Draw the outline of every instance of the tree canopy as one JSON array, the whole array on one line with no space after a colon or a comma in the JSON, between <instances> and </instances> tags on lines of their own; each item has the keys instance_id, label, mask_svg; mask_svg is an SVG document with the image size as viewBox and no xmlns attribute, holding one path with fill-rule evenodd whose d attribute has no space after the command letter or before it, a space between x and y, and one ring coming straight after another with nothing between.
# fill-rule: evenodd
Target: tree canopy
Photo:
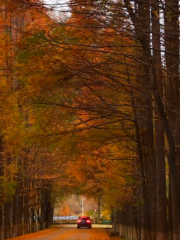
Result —
<instances>
[{"instance_id":1,"label":"tree canopy","mask_svg":"<svg viewBox=\"0 0 180 240\"><path fill-rule=\"evenodd\" d=\"M180 214L180 194L177 190L180 186L179 155L179 41L179 1L161 0L144 1L82 0L70 0L66 10L57 5L50 9L40 0L1 0L0 5L0 34L1 38L0 49L0 79L0 198L0 240L50 227L52 222L54 205L57 197L69 194L75 194L92 197L112 211L120 227L121 234L133 239L162 240L174 239L179 232Z\"/></svg>"}]
</instances>

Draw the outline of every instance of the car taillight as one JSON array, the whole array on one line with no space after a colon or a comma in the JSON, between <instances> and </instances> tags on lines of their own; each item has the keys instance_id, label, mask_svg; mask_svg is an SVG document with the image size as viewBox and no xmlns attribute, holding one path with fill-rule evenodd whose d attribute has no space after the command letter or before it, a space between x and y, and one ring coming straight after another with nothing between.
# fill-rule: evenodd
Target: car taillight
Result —
<instances>
[{"instance_id":1,"label":"car taillight","mask_svg":"<svg viewBox=\"0 0 180 240\"><path fill-rule=\"evenodd\" d=\"M88 223L92 222L90 220L86 220L87 224Z\"/></svg>"},{"instance_id":2,"label":"car taillight","mask_svg":"<svg viewBox=\"0 0 180 240\"><path fill-rule=\"evenodd\" d=\"M77 220L78 223L82 222L80 221L82 220Z\"/></svg>"}]
</instances>

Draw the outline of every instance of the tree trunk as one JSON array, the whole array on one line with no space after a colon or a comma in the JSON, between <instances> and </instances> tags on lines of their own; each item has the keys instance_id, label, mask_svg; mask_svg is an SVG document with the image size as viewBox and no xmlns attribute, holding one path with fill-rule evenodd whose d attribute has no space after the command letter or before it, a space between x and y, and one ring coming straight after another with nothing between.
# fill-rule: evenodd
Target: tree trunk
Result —
<instances>
[{"instance_id":1,"label":"tree trunk","mask_svg":"<svg viewBox=\"0 0 180 240\"><path fill-rule=\"evenodd\" d=\"M34 208L31 208L31 231L32 233L35 232L35 213Z\"/></svg>"},{"instance_id":2,"label":"tree trunk","mask_svg":"<svg viewBox=\"0 0 180 240\"><path fill-rule=\"evenodd\" d=\"M4 236L5 240L7 238L11 238L11 201L7 201L6 199L6 202L4 204Z\"/></svg>"},{"instance_id":3,"label":"tree trunk","mask_svg":"<svg viewBox=\"0 0 180 240\"><path fill-rule=\"evenodd\" d=\"M0 199L0 240L3 239L3 208L2 199ZM3 137L1 133L0 134L0 161L2 161L2 157L3 145ZM0 178L3 174L3 167L1 163L0 166ZM0 190L1 192L1 188L0 186Z\"/></svg>"},{"instance_id":4,"label":"tree trunk","mask_svg":"<svg viewBox=\"0 0 180 240\"><path fill-rule=\"evenodd\" d=\"M98 212L97 210L98 216L98 223L100 223L101 213L101 197L98 197Z\"/></svg>"},{"instance_id":5,"label":"tree trunk","mask_svg":"<svg viewBox=\"0 0 180 240\"><path fill-rule=\"evenodd\" d=\"M165 155L164 132L164 128L158 112L156 109L155 114L155 138L156 160L156 167L157 189L157 240L168 240L168 232L167 215L166 192L166 187L165 164ZM160 35L159 10L159 0L151 0L152 6L151 5L152 33L153 55L154 62L156 71L157 81L157 86L162 100L163 98L163 79L162 68L161 57L160 48L161 50Z\"/></svg>"},{"instance_id":6,"label":"tree trunk","mask_svg":"<svg viewBox=\"0 0 180 240\"><path fill-rule=\"evenodd\" d=\"M23 219L22 220L23 216L23 200L22 196L21 196L19 191L18 190L17 201L16 199L17 203L16 201L17 207L16 205L17 212L16 210L17 218L17 236L21 236L23 232L23 221L22 223Z\"/></svg>"},{"instance_id":7,"label":"tree trunk","mask_svg":"<svg viewBox=\"0 0 180 240\"><path fill-rule=\"evenodd\" d=\"M168 109L168 113L169 125L173 135L174 139L175 149L174 158L174 162L175 168L179 168L180 160L179 162L180 152L180 131L179 127L180 119L179 88L180 87L179 82L179 15L176 10L179 9L179 1L177 0L172 1L166 0L165 2L166 6L164 14L165 16L165 47L166 67L167 87ZM180 169L176 170L177 180L173 178L175 177L171 171L170 178L171 183L172 203L173 233L180 231L179 227L180 223L180 197L178 192L176 184L179 184L180 179L179 172Z\"/></svg>"},{"instance_id":8,"label":"tree trunk","mask_svg":"<svg viewBox=\"0 0 180 240\"><path fill-rule=\"evenodd\" d=\"M169 214L168 220L168 224L169 236L169 240L173 240L173 223L172 208L172 196L171 185L170 176L169 177L169 195L168 210L168 216ZM170 173L168 174L170 175Z\"/></svg>"},{"instance_id":9,"label":"tree trunk","mask_svg":"<svg viewBox=\"0 0 180 240\"><path fill-rule=\"evenodd\" d=\"M166 134L169 148L169 152L168 161L172 179L172 189L180 189L180 180L176 163L177 156L176 152L175 139L175 133L173 131L172 125L178 126L178 124L174 124L174 120L172 116L171 117L169 113L169 118L168 120L167 115L164 109L163 103L158 90L156 74L154 63L151 56L149 45L146 39L147 37L145 33L142 30L139 25L139 21L142 21L143 18L135 15L133 10L131 7L129 0L125 0L126 9L127 8L135 28L137 38L140 42L142 46L143 53L145 66L150 69L149 70L148 76L150 76L150 81L152 84L152 88L153 94L158 111L164 126L164 130ZM173 92L176 88L176 92L170 94L176 96L174 104L173 102L174 98L172 96L171 102L168 98L172 106L176 106L175 111L171 111L172 115L176 112L176 116L179 115L179 107L177 107L177 103L179 106L179 91L178 80L176 83L175 79L177 79L177 61L174 62L175 65L171 65L167 60L167 65L175 66L175 75L173 78L174 81L171 82L171 85L173 85ZM169 41L169 45L167 45L172 47L170 54L179 58L179 48L177 42L175 45L174 41L180 39L176 36L177 32L179 37L179 26L177 27L179 21L176 18L175 24L168 25L173 29L176 28L176 31L172 32L176 35L172 35L170 36L173 37L173 42ZM178 218L180 211L180 191L175 191L175 197L177 204L177 212ZM177 0L172 5L168 9L178 9ZM167 34L170 29L166 29L166 40L167 38ZM174 21L171 13L170 19ZM167 15L166 19L168 19L169 11ZM168 50L166 42L166 51ZM178 119L179 122L179 118L176 118L176 123ZM165 29L167 25L165 22ZM166 4L170 2L167 1ZM170 63L173 60L171 59ZM178 115L177 113L178 109ZM179 60L178 63L179 65Z\"/></svg>"},{"instance_id":10,"label":"tree trunk","mask_svg":"<svg viewBox=\"0 0 180 240\"><path fill-rule=\"evenodd\" d=\"M12 215L13 213L12 218L12 222L13 228L12 233L12 237L16 237L17 235L17 212L16 214L17 210L16 212L17 203L16 200L17 202L16 198L17 200L17 195L16 195L18 193L14 193L16 194L13 197L13 202L12 200L13 204L13 211Z\"/></svg>"},{"instance_id":11,"label":"tree trunk","mask_svg":"<svg viewBox=\"0 0 180 240\"><path fill-rule=\"evenodd\" d=\"M4 239L3 238L3 211L1 201L0 203L0 240Z\"/></svg>"},{"instance_id":12,"label":"tree trunk","mask_svg":"<svg viewBox=\"0 0 180 240\"><path fill-rule=\"evenodd\" d=\"M28 204L26 204L24 211L23 217L24 219L24 234L26 234L30 232L29 229L30 229L29 226L29 217L30 219ZM28 200L26 197L25 199L28 201Z\"/></svg>"},{"instance_id":13,"label":"tree trunk","mask_svg":"<svg viewBox=\"0 0 180 240\"><path fill-rule=\"evenodd\" d=\"M143 209L143 217L139 216L141 219L141 225L137 218L138 227L137 225L137 232L139 232L139 230L140 226L147 230L147 233L150 231L151 221L150 223L151 220L150 215L151 217L150 208L150 204L147 191L147 178L145 168L143 152L142 148L143 148L141 140L141 136L140 129L138 121L138 115L136 107L135 97L133 91L132 87L130 91L133 111L134 117L134 121L136 136L137 147L137 151L139 162L138 164L140 168L140 170L142 181L142 191L139 191L139 196L140 200L142 197L144 202ZM130 79L128 70L126 70L126 73L128 78L128 82L131 86L130 82ZM149 239L148 234L146 235L145 239ZM139 206L139 207L141 213L142 207L142 206ZM141 238L141 234L140 233L138 239L140 239Z\"/></svg>"}]
</instances>

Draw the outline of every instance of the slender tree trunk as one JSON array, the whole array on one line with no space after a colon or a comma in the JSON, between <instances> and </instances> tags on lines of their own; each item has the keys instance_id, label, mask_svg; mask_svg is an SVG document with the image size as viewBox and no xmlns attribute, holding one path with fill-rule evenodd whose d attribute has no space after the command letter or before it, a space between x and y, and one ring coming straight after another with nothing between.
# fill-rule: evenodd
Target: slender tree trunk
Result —
<instances>
[{"instance_id":1,"label":"slender tree trunk","mask_svg":"<svg viewBox=\"0 0 180 240\"><path fill-rule=\"evenodd\" d=\"M7 201L6 199L6 202L4 204L4 236L5 240L7 238L11 238L11 201Z\"/></svg>"},{"instance_id":2,"label":"slender tree trunk","mask_svg":"<svg viewBox=\"0 0 180 240\"><path fill-rule=\"evenodd\" d=\"M149 230L150 224L151 226L150 219L151 219L150 216L151 215L150 210L150 203L148 198L147 187L147 178L145 169L143 153L142 148L141 138L139 125L138 120L138 114L135 106L136 106L135 98L134 95L132 87L130 91L131 96L132 108L133 108L134 120L136 136L137 148L137 152L139 161L140 171L142 179L142 193L140 190L140 194L139 197L144 199L144 204L143 208L144 216L145 217L141 218L142 224L139 224L145 228L143 229ZM127 79L128 77L128 82L131 86L130 82L130 79L128 69L126 69ZM143 237L146 239L148 239L149 238L147 233L147 235ZM139 237L140 239L140 234ZM141 210L141 207L140 208Z\"/></svg>"},{"instance_id":3,"label":"slender tree trunk","mask_svg":"<svg viewBox=\"0 0 180 240\"><path fill-rule=\"evenodd\" d=\"M150 221L151 225L149 227L151 236L151 240L156 240L157 213L156 215L157 209L157 205L156 184L156 175L154 174L156 171L156 163L155 150L154 145L155 147L154 136L154 131L153 106L153 98L151 88L151 82L149 73L149 69L147 63L147 56L143 55L144 65L144 85L146 93L146 97L145 101L146 107L146 136L149 136L146 140L147 157L146 162L147 178L148 194L149 192L150 210L151 214L150 217ZM150 13L150 4L145 1L138 1L138 5L137 14L139 18L138 27L141 32L144 36L144 40L146 43L146 54L150 55L150 48L151 42L150 33L151 27L150 29L151 24Z\"/></svg>"},{"instance_id":4,"label":"slender tree trunk","mask_svg":"<svg viewBox=\"0 0 180 240\"><path fill-rule=\"evenodd\" d=\"M156 109L155 114L155 138L156 160L156 167L157 189L157 240L168 240L168 232L167 215L166 192L166 187L165 164L165 155L164 132L164 127L159 115L159 113ZM151 0L152 5L151 8L152 30L153 57L156 71L157 81L157 86L162 100L163 98L163 76L162 72L161 53L160 33L159 10L159 0Z\"/></svg>"},{"instance_id":5,"label":"slender tree trunk","mask_svg":"<svg viewBox=\"0 0 180 240\"><path fill-rule=\"evenodd\" d=\"M13 197L13 202L12 200L13 204L12 202L13 206L13 210L12 215L13 213L12 220L13 229L12 233L12 237L16 237L17 235L17 219L16 208L17 204L16 201L17 197L16 193L17 195L17 191Z\"/></svg>"},{"instance_id":6,"label":"slender tree trunk","mask_svg":"<svg viewBox=\"0 0 180 240\"><path fill-rule=\"evenodd\" d=\"M41 192L41 211L40 224L40 228L41 230L45 229L45 214L47 206L46 191L46 189L42 189ZM43 187L45 187L44 185Z\"/></svg>"},{"instance_id":7,"label":"slender tree trunk","mask_svg":"<svg viewBox=\"0 0 180 240\"><path fill-rule=\"evenodd\" d=\"M16 205L17 212L16 210L17 218L17 236L21 236L23 232L23 221L22 223L23 219L23 199L21 195L20 194L20 189L18 189L17 199L16 198L16 203L17 207ZM17 187L19 188L21 186Z\"/></svg>"},{"instance_id":8,"label":"slender tree trunk","mask_svg":"<svg viewBox=\"0 0 180 240\"><path fill-rule=\"evenodd\" d=\"M97 210L98 214L98 223L100 223L101 211L101 197L98 197L98 212Z\"/></svg>"},{"instance_id":9,"label":"slender tree trunk","mask_svg":"<svg viewBox=\"0 0 180 240\"><path fill-rule=\"evenodd\" d=\"M31 231L32 233L35 232L35 213L34 208L31 208Z\"/></svg>"},{"instance_id":10,"label":"slender tree trunk","mask_svg":"<svg viewBox=\"0 0 180 240\"><path fill-rule=\"evenodd\" d=\"M30 219L29 211L28 203L30 203L28 201L30 200L26 197L25 196L25 201L27 201L27 203L25 203L25 206L23 214L24 224L24 234L30 233L29 232L29 217Z\"/></svg>"},{"instance_id":11,"label":"slender tree trunk","mask_svg":"<svg viewBox=\"0 0 180 240\"><path fill-rule=\"evenodd\" d=\"M3 238L3 213L2 204L0 201L0 240L4 239Z\"/></svg>"},{"instance_id":12,"label":"slender tree trunk","mask_svg":"<svg viewBox=\"0 0 180 240\"><path fill-rule=\"evenodd\" d=\"M171 184L170 177L169 178L169 195L168 210L168 216L169 214L168 222L169 236L169 240L173 240L173 223L172 208L172 197ZM170 175L170 173L168 174Z\"/></svg>"},{"instance_id":13,"label":"slender tree trunk","mask_svg":"<svg viewBox=\"0 0 180 240\"><path fill-rule=\"evenodd\" d=\"M52 223L52 210L51 205L50 198L48 195L47 205L45 213L45 228L49 228ZM49 193L48 194L49 196Z\"/></svg>"},{"instance_id":14,"label":"slender tree trunk","mask_svg":"<svg viewBox=\"0 0 180 240\"><path fill-rule=\"evenodd\" d=\"M0 199L0 240L4 239L3 238L3 208L2 199ZM3 136L0 132L0 163L1 161L0 166L0 177L4 176L3 175L3 172L2 159L3 143ZM0 190L1 192L1 188L0 186Z\"/></svg>"},{"instance_id":15,"label":"slender tree trunk","mask_svg":"<svg viewBox=\"0 0 180 240\"><path fill-rule=\"evenodd\" d=\"M125 0L125 4L131 17L133 23L136 31L136 35L142 46L144 61L149 70L148 76L150 76L150 81L152 84L152 88L153 94L158 111L160 116L163 123L165 133L166 133L169 150L168 162L172 180L172 189L180 189L180 180L176 163L177 156L175 142L175 132L177 135L177 131L173 132L172 123L173 118L169 113L169 118L168 120L167 115L164 109L163 103L159 93L158 88L155 67L149 49L149 45L146 40L146 35L138 25L142 18L139 18L139 16L135 15L129 0ZM175 102L172 101L174 98L170 100L171 106L176 106L175 112L172 109L172 116L178 110L177 103L179 104L179 100L178 95L179 90L178 81L172 81L171 84L173 87L171 94L175 95ZM177 48L178 44L173 42L169 41L169 45L174 49L170 53L171 55L179 57L179 47ZM177 42L180 38L176 37L177 32L179 37L179 25L177 31L177 26L179 22L177 18L174 23L176 24L174 26L172 21L170 27L172 29L176 28L176 31L173 31L175 35L171 35ZM175 191L175 197L177 204L177 214L179 217L180 211L180 191ZM166 2L166 8L168 3L172 3L174 9L178 9L177 0L173 4L172 1ZM168 16L164 19L171 19L175 19L170 12L166 13L165 16ZM177 78L177 61L174 62L175 65L172 65L169 63L165 63L168 65L175 66L176 71L175 72L174 80L176 75ZM168 23L165 23L166 34L165 35L167 40L167 34L169 30L166 29ZM169 4L170 7L166 9L173 9ZM166 51L168 50L167 43L166 45ZM176 88L176 92L172 93ZM175 119L179 121L179 118ZM179 65L179 60L178 63Z\"/></svg>"},{"instance_id":16,"label":"slender tree trunk","mask_svg":"<svg viewBox=\"0 0 180 240\"><path fill-rule=\"evenodd\" d=\"M180 87L179 82L179 15L176 10L179 9L179 0L174 0L173 2L169 0L165 0L166 7L165 10L165 48L166 66L167 86L168 108L168 115L170 128L172 132L174 138L175 146L175 158L174 156L176 168L179 168L180 160L179 161L180 153L180 131L179 127L180 119L179 88ZM175 233L180 231L179 227L180 225L180 196L177 196L177 186L175 186L175 182L174 177L171 172L170 177L171 186L172 202L172 212L173 232ZM178 177L178 183L180 180L180 176L176 176ZM175 173L178 175L180 173Z\"/></svg>"}]
</instances>

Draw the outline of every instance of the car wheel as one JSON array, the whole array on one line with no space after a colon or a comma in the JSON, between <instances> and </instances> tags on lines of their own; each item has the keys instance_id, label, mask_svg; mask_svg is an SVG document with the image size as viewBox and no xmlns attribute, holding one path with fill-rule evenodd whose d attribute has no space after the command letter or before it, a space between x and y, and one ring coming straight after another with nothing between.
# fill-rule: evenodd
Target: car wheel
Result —
<instances>
[{"instance_id":1,"label":"car wheel","mask_svg":"<svg viewBox=\"0 0 180 240\"><path fill-rule=\"evenodd\" d=\"M77 228L80 228L78 225Z\"/></svg>"},{"instance_id":2,"label":"car wheel","mask_svg":"<svg viewBox=\"0 0 180 240\"><path fill-rule=\"evenodd\" d=\"M89 226L89 230L90 229L93 227Z\"/></svg>"}]
</instances>

